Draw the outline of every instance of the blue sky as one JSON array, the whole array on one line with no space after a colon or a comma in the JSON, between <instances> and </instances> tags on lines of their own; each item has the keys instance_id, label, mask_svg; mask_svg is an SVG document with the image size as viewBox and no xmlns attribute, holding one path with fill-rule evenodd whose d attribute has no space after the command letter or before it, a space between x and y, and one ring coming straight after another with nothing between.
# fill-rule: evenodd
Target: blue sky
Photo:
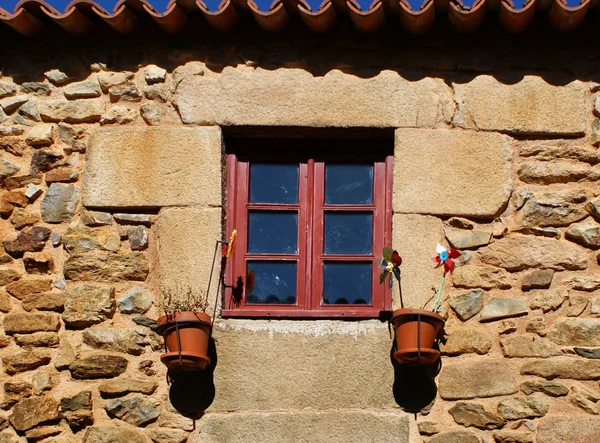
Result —
<instances>
[{"instance_id":1,"label":"blue sky","mask_svg":"<svg viewBox=\"0 0 600 443\"><path fill-rule=\"evenodd\" d=\"M46 0L56 9L63 12L65 8L72 0ZM163 12L170 0L148 0L159 12ZM0 0L0 5L4 10L12 11L19 0ZM112 11L117 0L96 0L96 3L109 11ZM273 0L254 0L261 10L268 10ZM221 0L204 0L210 10L216 10ZM307 0L313 9L316 10L322 2L322 0ZM364 10L369 7L373 0L358 0ZM409 2L413 8L419 8L423 0L409 0ZM464 0L467 1L475 1L473 0Z\"/></svg>"},{"instance_id":2,"label":"blue sky","mask_svg":"<svg viewBox=\"0 0 600 443\"><path fill-rule=\"evenodd\" d=\"M62 12L65 8L72 0L46 0L58 10ZM152 5L161 13L165 10L169 0L149 0ZM15 6L19 0L0 0L0 5L4 10L13 11ZM112 11L117 0L96 0L97 3L108 11ZM254 0L262 11L268 9L273 0ZM204 0L210 10L216 10L221 0ZM424 0L408 0L413 9L419 9ZM323 0L307 0L315 11ZM358 0L363 9L367 9L373 0ZM567 0L567 5L572 6L579 5L579 0ZM525 0L514 0L517 7L521 7ZM462 0L467 5L472 5L476 0Z\"/></svg>"}]
</instances>

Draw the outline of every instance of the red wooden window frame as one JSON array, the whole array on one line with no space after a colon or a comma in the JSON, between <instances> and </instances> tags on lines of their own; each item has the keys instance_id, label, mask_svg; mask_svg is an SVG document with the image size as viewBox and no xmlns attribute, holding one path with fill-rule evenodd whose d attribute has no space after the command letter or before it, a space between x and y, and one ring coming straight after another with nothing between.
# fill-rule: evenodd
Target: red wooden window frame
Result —
<instances>
[{"instance_id":1,"label":"red wooden window frame","mask_svg":"<svg viewBox=\"0 0 600 443\"><path fill-rule=\"evenodd\" d=\"M325 318L380 318L391 310L391 291L386 284L379 284L379 274L377 266L383 247L391 244L391 218L393 159L391 155L372 157L362 156L361 163L374 163L373 205L333 205L324 203L325 171L325 161L317 156L305 155L303 160L299 160L299 193L298 204L263 204L249 203L249 167L252 162L263 163L265 158L246 154L240 159L237 153L229 153L227 157L227 173L228 179L227 232L238 229L237 243L232 257L227 263L225 300L222 317L310 318L314 317ZM252 259L297 260L296 305L274 304L245 304L245 289L246 261ZM292 210L298 212L298 254L247 254L248 210ZM373 253L362 255L323 255L323 223L325 211L373 211ZM364 262L373 262L371 305L322 304L323 262L326 257L327 261ZM289 163L283 156L280 163ZM267 157L273 163L273 153Z\"/></svg>"}]
</instances>

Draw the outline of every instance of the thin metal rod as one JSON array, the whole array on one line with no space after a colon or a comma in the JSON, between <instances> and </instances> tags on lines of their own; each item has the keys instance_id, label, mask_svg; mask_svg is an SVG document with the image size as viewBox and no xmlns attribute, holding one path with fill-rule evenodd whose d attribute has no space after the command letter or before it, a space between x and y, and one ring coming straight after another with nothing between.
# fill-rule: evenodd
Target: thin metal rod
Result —
<instances>
[{"instance_id":1,"label":"thin metal rod","mask_svg":"<svg viewBox=\"0 0 600 443\"><path fill-rule=\"evenodd\" d=\"M179 326L177 321L175 321L175 325L177 341L178 353L179 360L180 366L183 366L182 362L181 347L180 337L179 330Z\"/></svg>"},{"instance_id":2,"label":"thin metal rod","mask_svg":"<svg viewBox=\"0 0 600 443\"><path fill-rule=\"evenodd\" d=\"M435 313L437 313L441 303L441 296L446 276L446 273L444 272L438 291L436 302L434 306L433 311Z\"/></svg>"},{"instance_id":3,"label":"thin metal rod","mask_svg":"<svg viewBox=\"0 0 600 443\"><path fill-rule=\"evenodd\" d=\"M401 308L404 308L403 298L402 294L401 277L399 273L398 279L399 293L401 305Z\"/></svg>"},{"instance_id":4,"label":"thin metal rod","mask_svg":"<svg viewBox=\"0 0 600 443\"><path fill-rule=\"evenodd\" d=\"M417 314L418 326L418 334L417 339L418 339L417 343L418 347L418 362L420 365L421 361L421 350L420 343L421 323L421 314L419 313Z\"/></svg>"},{"instance_id":5,"label":"thin metal rod","mask_svg":"<svg viewBox=\"0 0 600 443\"><path fill-rule=\"evenodd\" d=\"M214 307L213 314L211 318L211 333L213 328L215 320L217 307L218 299L220 293L220 289L222 281L224 277L225 266L226 264L227 258L223 257L221 261L221 266L219 274L219 278L218 280L216 294Z\"/></svg>"},{"instance_id":6,"label":"thin metal rod","mask_svg":"<svg viewBox=\"0 0 600 443\"><path fill-rule=\"evenodd\" d=\"M206 312L206 310L208 306L208 300L210 292L211 283L217 254L219 243L223 243L222 242L221 240L217 240L215 244L215 250L214 252L212 264L206 294L205 304L204 305L203 312Z\"/></svg>"}]
</instances>

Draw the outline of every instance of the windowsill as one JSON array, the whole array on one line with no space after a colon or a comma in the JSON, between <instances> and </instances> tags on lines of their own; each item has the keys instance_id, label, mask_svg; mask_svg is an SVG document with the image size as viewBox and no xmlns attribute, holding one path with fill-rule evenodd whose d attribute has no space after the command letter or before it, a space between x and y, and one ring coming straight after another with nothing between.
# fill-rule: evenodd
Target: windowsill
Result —
<instances>
[{"instance_id":1,"label":"windowsill","mask_svg":"<svg viewBox=\"0 0 600 443\"><path fill-rule=\"evenodd\" d=\"M285 310L279 309L270 310L262 308L256 309L239 309L235 310L229 309L225 309L221 311L222 318L264 318L287 319L306 319L317 318L337 320L342 319L351 319L355 320L362 319L375 319L386 320L391 318L392 311L384 311L374 308L372 310L363 308L354 310L350 309L338 310L340 309L328 309L309 311L294 309Z\"/></svg>"}]
</instances>

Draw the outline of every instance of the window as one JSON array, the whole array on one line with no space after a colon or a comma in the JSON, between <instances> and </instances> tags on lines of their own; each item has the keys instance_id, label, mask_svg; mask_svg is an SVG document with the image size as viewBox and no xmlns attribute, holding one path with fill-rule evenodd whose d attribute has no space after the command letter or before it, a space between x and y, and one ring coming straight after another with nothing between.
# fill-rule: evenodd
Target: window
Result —
<instances>
[{"instance_id":1,"label":"window","mask_svg":"<svg viewBox=\"0 0 600 443\"><path fill-rule=\"evenodd\" d=\"M391 244L391 192L392 156L382 141L361 141L359 146L349 141L315 140L246 140L239 149L228 153L228 201L227 228L229 232L234 228L238 230L237 244L227 271L227 288L223 317L351 317L374 318L391 309L391 292L386 285L380 285L377 264L384 246Z\"/></svg>"}]
</instances>

